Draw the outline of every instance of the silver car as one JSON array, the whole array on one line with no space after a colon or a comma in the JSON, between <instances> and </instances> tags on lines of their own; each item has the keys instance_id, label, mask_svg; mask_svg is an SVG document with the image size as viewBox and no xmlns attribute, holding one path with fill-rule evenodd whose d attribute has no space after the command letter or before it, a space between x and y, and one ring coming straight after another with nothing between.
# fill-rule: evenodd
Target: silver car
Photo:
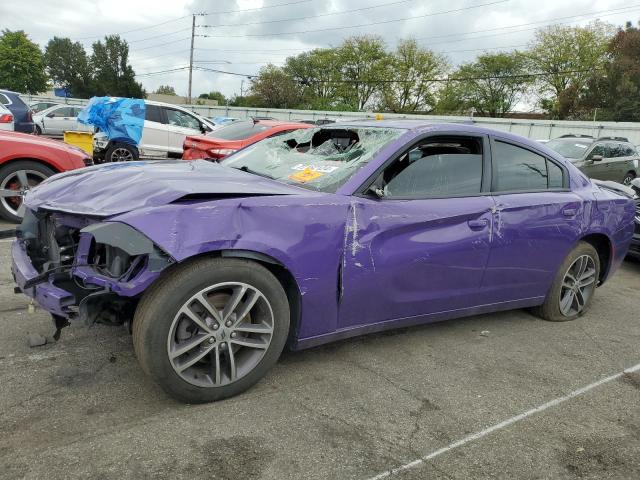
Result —
<instances>
[{"instance_id":1,"label":"silver car","mask_svg":"<svg viewBox=\"0 0 640 480\"><path fill-rule=\"evenodd\" d=\"M82 106L64 105L56 105L33 115L33 121L35 124L35 133L38 135L62 136L65 131L94 131L92 126L82 124L77 121L77 117L79 113L83 108Z\"/></svg>"}]
</instances>

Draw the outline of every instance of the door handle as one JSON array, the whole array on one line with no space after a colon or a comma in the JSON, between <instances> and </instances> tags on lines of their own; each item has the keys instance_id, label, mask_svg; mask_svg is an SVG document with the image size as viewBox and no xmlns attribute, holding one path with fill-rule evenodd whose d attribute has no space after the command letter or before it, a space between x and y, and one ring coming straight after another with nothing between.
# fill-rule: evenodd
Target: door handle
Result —
<instances>
[{"instance_id":1,"label":"door handle","mask_svg":"<svg viewBox=\"0 0 640 480\"><path fill-rule=\"evenodd\" d=\"M575 208L565 208L561 211L563 215L568 217L575 216L577 213L577 209Z\"/></svg>"},{"instance_id":2,"label":"door handle","mask_svg":"<svg viewBox=\"0 0 640 480\"><path fill-rule=\"evenodd\" d=\"M486 228L488 224L488 220L485 218L482 218L474 220L470 220L467 222L470 229L475 230L480 230Z\"/></svg>"}]
</instances>

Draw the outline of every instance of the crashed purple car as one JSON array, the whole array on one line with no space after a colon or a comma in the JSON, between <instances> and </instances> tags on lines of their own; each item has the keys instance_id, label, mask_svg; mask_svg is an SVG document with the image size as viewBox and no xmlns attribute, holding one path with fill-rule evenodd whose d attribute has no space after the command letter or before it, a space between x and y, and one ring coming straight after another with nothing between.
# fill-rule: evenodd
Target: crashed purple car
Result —
<instances>
[{"instance_id":1,"label":"crashed purple car","mask_svg":"<svg viewBox=\"0 0 640 480\"><path fill-rule=\"evenodd\" d=\"M56 175L31 191L26 199L27 213L12 247L14 277L19 289L52 314L58 332L70 320L128 325L132 331L135 351L143 369L171 395L186 402L211 401L235 395L256 383L275 363L284 347L301 349L360 334L495 311L530 307L537 316L550 321L572 320L583 314L593 300L594 292L621 264L633 236L634 201L622 192L592 182L557 153L522 137L467 125L435 124L407 120L340 123L281 135L247 147L220 164L205 161L139 162L111 164Z\"/></svg>"}]
</instances>

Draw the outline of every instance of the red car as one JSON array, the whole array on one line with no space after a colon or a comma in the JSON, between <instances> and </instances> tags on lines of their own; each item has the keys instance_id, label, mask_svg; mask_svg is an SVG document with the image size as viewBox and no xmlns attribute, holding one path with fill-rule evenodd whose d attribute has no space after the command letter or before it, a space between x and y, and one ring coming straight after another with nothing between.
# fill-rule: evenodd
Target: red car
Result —
<instances>
[{"instance_id":1,"label":"red car","mask_svg":"<svg viewBox=\"0 0 640 480\"><path fill-rule=\"evenodd\" d=\"M187 160L200 159L212 159L219 160L246 146L257 142L265 138L287 133L294 130L313 127L313 125L303 123L272 120L247 120L233 123L215 130L206 135L187 136L183 145L183 159Z\"/></svg>"},{"instance_id":2,"label":"red car","mask_svg":"<svg viewBox=\"0 0 640 480\"><path fill-rule=\"evenodd\" d=\"M0 131L0 216L12 222L20 222L23 215L22 199L28 190L41 182L48 177L57 173L84 167L92 164L91 158L82 150L59 141L16 132Z\"/></svg>"}]
</instances>

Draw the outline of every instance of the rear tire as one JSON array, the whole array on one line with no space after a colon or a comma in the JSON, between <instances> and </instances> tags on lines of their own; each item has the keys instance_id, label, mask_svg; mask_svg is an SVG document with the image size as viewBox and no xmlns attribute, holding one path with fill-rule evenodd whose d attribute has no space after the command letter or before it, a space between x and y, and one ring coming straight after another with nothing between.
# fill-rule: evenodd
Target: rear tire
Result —
<instances>
[{"instance_id":1,"label":"rear tire","mask_svg":"<svg viewBox=\"0 0 640 480\"><path fill-rule=\"evenodd\" d=\"M591 244L581 241L568 255L558 270L556 276L543 304L531 310L535 315L545 320L557 322L570 321L582 316L589 308L592 302L599 277L601 268L598 253Z\"/></svg>"},{"instance_id":2,"label":"rear tire","mask_svg":"<svg viewBox=\"0 0 640 480\"><path fill-rule=\"evenodd\" d=\"M136 310L133 323L133 340L135 353L143 370L150 376L173 398L188 403L201 403L214 401L237 395L257 383L276 363L285 345L289 329L289 307L286 295L279 281L263 266L248 260L224 258L203 258L174 267L145 292Z\"/></svg>"},{"instance_id":3,"label":"rear tire","mask_svg":"<svg viewBox=\"0 0 640 480\"><path fill-rule=\"evenodd\" d=\"M120 162L133 161L138 160L139 157L137 148L131 145L120 143L116 143L110 147L107 151L105 155L105 162Z\"/></svg>"},{"instance_id":4,"label":"rear tire","mask_svg":"<svg viewBox=\"0 0 640 480\"><path fill-rule=\"evenodd\" d=\"M636 176L634 172L628 172L625 176L622 181L623 184L627 186L630 186L632 181L636 178Z\"/></svg>"},{"instance_id":5,"label":"rear tire","mask_svg":"<svg viewBox=\"0 0 640 480\"><path fill-rule=\"evenodd\" d=\"M50 168L37 162L26 160L21 160L7 164L0 168L0 217L1 217L11 222L18 223L22 222L22 197L21 193L35 186L47 178L57 173ZM16 195L9 196L9 190L16 190ZM22 184L25 178L27 179L27 185Z\"/></svg>"}]
</instances>

